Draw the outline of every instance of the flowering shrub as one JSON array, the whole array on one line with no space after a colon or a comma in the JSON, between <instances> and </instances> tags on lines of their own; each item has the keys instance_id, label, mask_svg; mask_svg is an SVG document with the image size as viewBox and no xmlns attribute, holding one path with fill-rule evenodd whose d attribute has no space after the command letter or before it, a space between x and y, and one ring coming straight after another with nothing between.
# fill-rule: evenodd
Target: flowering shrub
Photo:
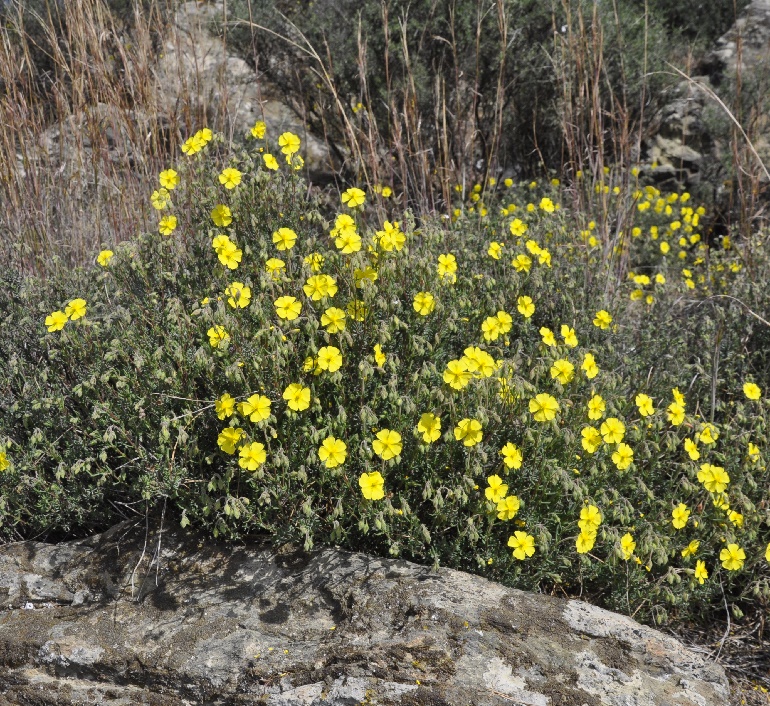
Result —
<instances>
[{"instance_id":1,"label":"flowering shrub","mask_svg":"<svg viewBox=\"0 0 770 706\"><path fill-rule=\"evenodd\" d=\"M343 193L337 213L327 222L300 181L300 139L284 133L271 154L263 126L256 125L253 150L228 158L217 135L203 130L185 142L182 162L163 171L151 200L158 211L159 231L94 255L95 267L47 282L4 279L0 301L3 324L0 429L0 519L5 537L86 532L164 500L177 520L232 539L263 531L310 547L319 542L474 571L515 586L589 594L613 608L660 620L729 595L735 613L768 600L770 564L766 418L768 374L766 324L754 315L768 302L762 286L769 264L758 243L704 243L699 230L706 209L650 186L620 187L576 184L589 206L570 210L560 184L482 184L459 196L453 214L416 224L409 212L381 217L391 202L353 186ZM637 214L632 232L612 235L607 226L620 208Z\"/></svg>"}]
</instances>

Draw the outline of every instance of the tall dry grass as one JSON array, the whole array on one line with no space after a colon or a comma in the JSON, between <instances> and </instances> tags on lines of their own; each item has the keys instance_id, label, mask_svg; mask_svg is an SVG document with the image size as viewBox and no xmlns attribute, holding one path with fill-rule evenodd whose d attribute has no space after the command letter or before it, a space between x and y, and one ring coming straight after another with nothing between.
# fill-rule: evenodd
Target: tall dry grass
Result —
<instances>
[{"instance_id":1,"label":"tall dry grass","mask_svg":"<svg viewBox=\"0 0 770 706\"><path fill-rule=\"evenodd\" d=\"M172 106L165 98L156 72L158 58L168 44L178 48L181 34L173 19L181 0L136 0L130 17L117 17L107 0L41 0L36 12L27 0L9 0L0 35L0 261L27 272L44 273L57 266L71 267L91 259L102 244L110 245L156 226L147 198L159 172L175 158L177 147L188 133L205 123L233 137L225 100L213 104L200 95L201 82L180 76L181 94ZM407 33L408 14L392 18L387 1L381 4L384 37L385 111L369 110L376 98L371 89L366 35L359 21L356 60L362 110L354 114L338 83L329 45L316 46L292 23L285 35L260 23L248 0L248 20L233 18L223 2L221 28L225 43L232 28L248 26L256 81L260 73L260 38L267 34L284 42L315 77L316 95L299 97L297 107L317 103L321 129L332 154L329 167L339 189L352 182L366 186L389 185L415 213L446 213L464 200L473 184L504 176L510 155L501 152L506 110L510 110L511 5L504 0L477 4L474 47L459 46L456 4L449 2L448 32L439 39L445 48L433 69L430 106L421 105L413 64L421 46ZM547 164L539 154L541 136L533 125L533 153L543 169L559 166L568 178L582 171L583 183L566 188L578 211L587 211L588 201L599 200L607 216L598 226L608 258L617 258L618 272L623 270L623 239L634 212L633 202L612 219L606 195L592 189L604 181L604 166L614 165L627 180L630 166L638 161L656 88L647 73L648 12L644 13L644 59L641 91L632 98L625 88L631 78L623 54L607 56L607 45L623 48L624 38L616 0L609 16L578 0L552 0L552 40L541 49L550 62L561 93L548 105L558 107L562 149L561 165ZM746 229L756 226L762 175L736 128L732 159L736 182L735 209ZM499 59L493 95L481 94L482 41L494 43ZM476 63L461 73L461 53L470 49ZM760 121L746 108L747 135ZM739 76L736 115L743 120Z\"/></svg>"}]
</instances>

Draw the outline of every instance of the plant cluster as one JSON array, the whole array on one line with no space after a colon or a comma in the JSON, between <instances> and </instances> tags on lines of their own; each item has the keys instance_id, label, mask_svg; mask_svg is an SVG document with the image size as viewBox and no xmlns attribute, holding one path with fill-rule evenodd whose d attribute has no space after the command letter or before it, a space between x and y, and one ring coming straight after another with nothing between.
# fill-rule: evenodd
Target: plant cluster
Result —
<instances>
[{"instance_id":1,"label":"plant cluster","mask_svg":"<svg viewBox=\"0 0 770 706\"><path fill-rule=\"evenodd\" d=\"M177 521L231 539L267 532L278 542L324 543L477 572L510 585L585 594L611 607L661 622L729 599L734 615L765 605L770 592L770 511L767 494L767 324L758 313L768 302L762 283L769 267L762 240L705 242L700 230L709 214L686 194L664 194L630 174L608 168L596 184L577 173L575 183L494 181L455 190L451 213L417 222L408 211L399 213L386 189L347 188L331 222L321 215L302 182L300 138L285 132L274 142L258 122L249 149L230 156L221 136L205 128L184 142L180 163L163 169L149 201L157 216L158 230L96 254L93 266L44 281L6 278L0 293L0 448L0 523L6 538L80 534L163 502ZM568 206L580 194L582 211Z\"/></svg>"}]
</instances>

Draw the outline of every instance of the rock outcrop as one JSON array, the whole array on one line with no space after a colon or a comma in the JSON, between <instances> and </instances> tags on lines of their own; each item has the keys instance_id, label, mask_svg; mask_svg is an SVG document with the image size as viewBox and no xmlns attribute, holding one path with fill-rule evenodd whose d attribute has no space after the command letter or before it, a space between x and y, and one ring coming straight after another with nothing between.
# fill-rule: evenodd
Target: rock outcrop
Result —
<instances>
[{"instance_id":1,"label":"rock outcrop","mask_svg":"<svg viewBox=\"0 0 770 706\"><path fill-rule=\"evenodd\" d=\"M659 116L653 136L646 144L647 163L657 166L647 172L667 188L692 189L706 183L718 194L724 174L723 161L731 155L731 148L725 137L714 133L714 123L729 124L729 119L714 97L715 93L725 95L739 74L748 98L744 98L745 108L758 99L755 114L743 116L744 122L750 121L753 144L763 162L770 166L770 117L761 102L767 98L761 87L770 83L770 0L752 0L730 30L717 41L717 46L704 57L691 81L685 80L678 85ZM751 95L753 83L755 95Z\"/></svg>"},{"instance_id":2,"label":"rock outcrop","mask_svg":"<svg viewBox=\"0 0 770 706\"><path fill-rule=\"evenodd\" d=\"M251 704L319 706L392 703L449 705L488 704L527 706L725 706L729 689L722 669L684 647L674 639L626 618L584 603L517 591L461 572L443 569L438 572L404 561L375 558L333 549L306 552L286 547L275 551L266 545L228 546L180 529L146 537L144 522L121 524L94 538L53 545L25 541L0 547L0 705L81 704Z\"/></svg>"},{"instance_id":3,"label":"rock outcrop","mask_svg":"<svg viewBox=\"0 0 770 706\"><path fill-rule=\"evenodd\" d=\"M220 26L224 18L222 1L204 4L191 0L181 4L176 12L171 34L164 39L163 52L159 58L156 73L159 94L158 101L173 123L186 114L202 115L215 114L223 120L228 137L243 138L257 120L264 120L274 145L280 132L290 131L301 136L303 145L302 154L310 174L322 178L331 168L328 146L307 130L304 123L293 109L280 99L279 91L267 81L260 80L245 60L232 51L220 34ZM195 105L184 105L191 100Z\"/></svg>"}]
</instances>

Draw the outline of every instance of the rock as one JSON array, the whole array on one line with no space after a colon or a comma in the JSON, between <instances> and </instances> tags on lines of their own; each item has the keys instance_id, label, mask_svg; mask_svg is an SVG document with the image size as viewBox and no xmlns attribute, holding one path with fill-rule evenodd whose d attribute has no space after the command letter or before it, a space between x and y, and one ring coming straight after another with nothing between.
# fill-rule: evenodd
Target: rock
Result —
<instances>
[{"instance_id":1,"label":"rock","mask_svg":"<svg viewBox=\"0 0 770 706\"><path fill-rule=\"evenodd\" d=\"M536 706L725 706L729 688L722 669L669 637L627 618L583 603L521 592L451 569L433 570L404 561L383 559L327 548L308 553L288 546L275 550L263 544L228 546L180 529L146 537L142 522L121 524L93 538L51 546L34 542L13 543L0 548L0 704L32 704L267 704L273 706L347 706L382 703L457 705L475 704Z\"/></svg>"},{"instance_id":2,"label":"rock","mask_svg":"<svg viewBox=\"0 0 770 706\"><path fill-rule=\"evenodd\" d=\"M223 4L221 0L208 4L201 4L193 0L181 4L176 12L174 27L166 39L156 70L159 103L173 122L180 123L190 114L203 116L220 115L224 123L215 127L224 129L229 137L244 138L257 120L264 120L273 145L281 132L290 131L301 136L303 146L301 151L310 174L321 178L330 171L329 151L326 144L307 131L305 124L290 106L278 99L279 92L266 81L260 80L244 59L230 52L223 38L219 36L217 29L223 18Z\"/></svg>"},{"instance_id":3,"label":"rock","mask_svg":"<svg viewBox=\"0 0 770 706\"><path fill-rule=\"evenodd\" d=\"M752 0L730 30L718 40L715 48L706 54L699 66L702 75L694 76L692 81L683 81L676 86L657 119L652 138L645 142L646 165L645 172L665 188L676 190L692 189L703 183L709 183L718 199L723 188L722 182L725 176L722 160L730 151L728 138L713 134L710 117L721 112L721 122L729 120L711 94L724 88L735 82L739 67L744 85L750 85L753 80L767 75L770 68L770 0ZM753 143L765 165L770 164L770 120L766 113L766 106L758 105L757 115L752 118ZM652 162L657 164L656 170L651 168Z\"/></svg>"}]
</instances>

